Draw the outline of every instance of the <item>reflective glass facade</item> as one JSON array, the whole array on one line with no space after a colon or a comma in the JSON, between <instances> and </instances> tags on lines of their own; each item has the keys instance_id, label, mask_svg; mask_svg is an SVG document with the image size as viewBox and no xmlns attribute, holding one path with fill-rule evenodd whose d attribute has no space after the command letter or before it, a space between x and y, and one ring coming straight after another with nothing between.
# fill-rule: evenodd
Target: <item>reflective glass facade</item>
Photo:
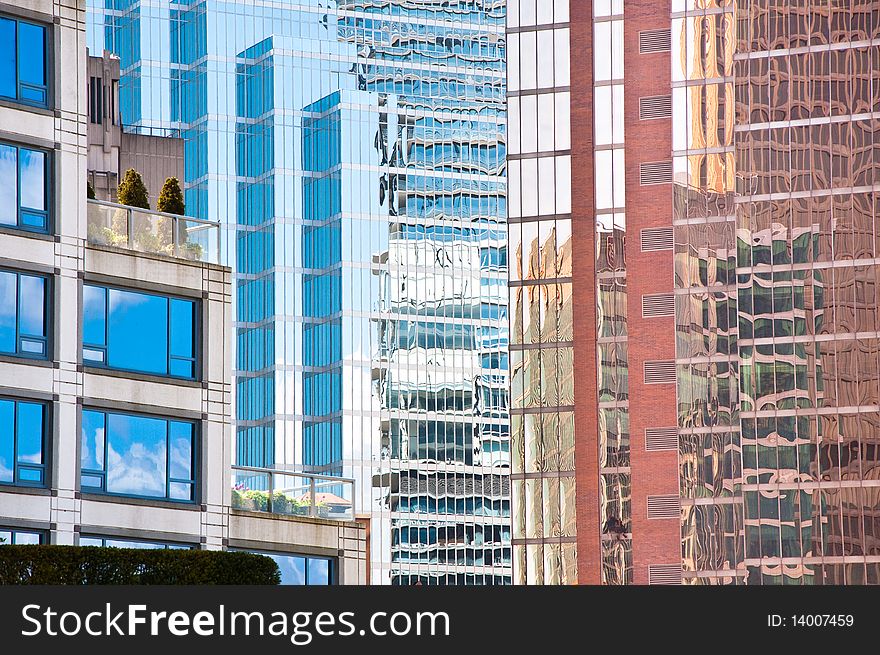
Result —
<instances>
[{"instance_id":1,"label":"reflective glass facade","mask_svg":"<svg viewBox=\"0 0 880 655\"><path fill-rule=\"evenodd\" d=\"M878 503L878 437L880 433L877 289L877 201L880 131L875 113L880 97L880 33L880 3L875 1L770 3L753 0L698 2L675 1L672 25L676 316L684 582L689 583L768 584L860 584L880 582Z\"/></svg>"},{"instance_id":2,"label":"reflective glass facade","mask_svg":"<svg viewBox=\"0 0 880 655\"><path fill-rule=\"evenodd\" d=\"M517 584L573 584L577 579L575 507L574 354L573 334L572 245L569 1L512 0L507 3L509 118L509 251L512 259L509 271L511 318L511 427L515 579Z\"/></svg>"},{"instance_id":3,"label":"reflective glass facade","mask_svg":"<svg viewBox=\"0 0 880 655\"><path fill-rule=\"evenodd\" d=\"M624 108L624 33L623 4L619 2L596 2L594 6L593 36L595 204L597 339L599 476L602 576L602 584L626 584L632 581L631 486L629 415L626 237L625 131Z\"/></svg>"},{"instance_id":4,"label":"reflective glass facade","mask_svg":"<svg viewBox=\"0 0 880 655\"><path fill-rule=\"evenodd\" d=\"M308 0L299 3L201 2L184 5L162 1L89 4L88 44L94 53L108 48L121 56L120 109L127 130L179 134L185 141L185 191L187 214L221 220L225 226L225 253L236 274L238 464L295 467L356 478L356 508L371 515L373 582L388 584L507 583L511 581L509 478L507 255L505 164L505 3L501 0L438 1Z\"/></svg>"}]
</instances>

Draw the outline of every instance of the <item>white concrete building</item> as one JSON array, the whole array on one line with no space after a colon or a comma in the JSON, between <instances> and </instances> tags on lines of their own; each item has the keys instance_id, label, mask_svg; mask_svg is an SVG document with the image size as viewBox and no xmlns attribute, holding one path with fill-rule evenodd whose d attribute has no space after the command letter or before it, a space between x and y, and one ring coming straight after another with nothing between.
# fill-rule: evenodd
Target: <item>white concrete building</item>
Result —
<instances>
[{"instance_id":1,"label":"white concrete building","mask_svg":"<svg viewBox=\"0 0 880 655\"><path fill-rule=\"evenodd\" d=\"M233 470L231 272L217 263L219 229L214 224L92 201L86 199L87 139L87 83L84 3L67 0L17 0L14 5L0 1L0 61L14 63L0 68L0 542L125 545L249 550L272 553L289 583L366 583L366 524L354 520L354 507L337 501L343 480L261 470Z\"/></svg>"}]
</instances>

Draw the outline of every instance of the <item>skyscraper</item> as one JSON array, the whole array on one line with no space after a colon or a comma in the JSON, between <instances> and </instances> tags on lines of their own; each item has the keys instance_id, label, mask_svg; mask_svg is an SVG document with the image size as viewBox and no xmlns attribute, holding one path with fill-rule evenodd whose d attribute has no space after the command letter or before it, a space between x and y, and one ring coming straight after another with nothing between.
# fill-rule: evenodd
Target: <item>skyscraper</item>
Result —
<instances>
[{"instance_id":1,"label":"skyscraper","mask_svg":"<svg viewBox=\"0 0 880 655\"><path fill-rule=\"evenodd\" d=\"M93 52L114 51L121 60L120 109L126 131L168 130L184 138L186 212L219 220L224 226L224 250L236 276L236 346L237 464L355 477L356 507L372 518L372 582L397 584L510 583L508 357L504 35L505 3L501 0L316 0L268 5L257 2L136 2L88 3L88 41Z\"/></svg>"},{"instance_id":2,"label":"skyscraper","mask_svg":"<svg viewBox=\"0 0 880 655\"><path fill-rule=\"evenodd\" d=\"M859 584L880 583L878 448L880 421L877 202L880 130L875 113L880 97L880 5L876 0L684 0L626 3L616 0L570 3L512 0L508 4L512 361L512 463L515 581L532 583ZM567 53L548 54L567 29L571 30L571 82L553 77ZM555 389L572 375L562 356L573 357L574 387L563 397ZM572 178L559 180L559 158L571 155Z\"/></svg>"}]
</instances>

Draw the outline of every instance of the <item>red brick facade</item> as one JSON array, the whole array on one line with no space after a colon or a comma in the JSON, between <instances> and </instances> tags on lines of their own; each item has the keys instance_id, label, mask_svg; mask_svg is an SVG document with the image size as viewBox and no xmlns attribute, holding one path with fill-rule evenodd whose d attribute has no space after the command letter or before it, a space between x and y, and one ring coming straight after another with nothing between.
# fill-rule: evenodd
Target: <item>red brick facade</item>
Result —
<instances>
[{"instance_id":1,"label":"red brick facade","mask_svg":"<svg viewBox=\"0 0 880 655\"><path fill-rule=\"evenodd\" d=\"M575 408L578 562L578 580L580 584L601 584L601 568L597 426L598 422L597 390L595 242L594 233L594 179L592 90L593 86L592 47L593 2L571 2L571 39L572 211L574 322L574 342Z\"/></svg>"},{"instance_id":2,"label":"red brick facade","mask_svg":"<svg viewBox=\"0 0 880 655\"><path fill-rule=\"evenodd\" d=\"M641 252L640 231L645 228L667 227L672 224L672 184L640 186L639 163L671 160L671 119L639 120L639 97L670 94L670 53L639 54L639 31L669 28L668 2L656 0L639 0L625 3L624 40L626 161L627 281L630 428L632 487L633 579L634 584L648 584L648 564L674 564L680 562L680 518L647 519L646 497L650 495L678 494L678 455L677 451L645 452L645 428L676 426L676 384L644 384L644 360L675 360L674 317L642 318L642 295L673 292L673 251Z\"/></svg>"}]
</instances>

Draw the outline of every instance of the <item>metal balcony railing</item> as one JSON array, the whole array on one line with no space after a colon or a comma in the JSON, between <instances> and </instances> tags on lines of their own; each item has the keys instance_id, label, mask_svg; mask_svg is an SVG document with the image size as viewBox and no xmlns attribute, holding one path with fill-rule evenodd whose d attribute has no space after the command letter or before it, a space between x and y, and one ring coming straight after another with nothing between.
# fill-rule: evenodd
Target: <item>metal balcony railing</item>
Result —
<instances>
[{"instance_id":1,"label":"metal balcony railing","mask_svg":"<svg viewBox=\"0 0 880 655\"><path fill-rule=\"evenodd\" d=\"M354 520L354 479L257 467L232 466L231 508L235 509L291 516L304 516L335 520Z\"/></svg>"},{"instance_id":2,"label":"metal balcony railing","mask_svg":"<svg viewBox=\"0 0 880 655\"><path fill-rule=\"evenodd\" d=\"M140 252L159 254L182 259L218 264L219 260L219 224L215 222L96 200L88 200L87 223L87 237L89 243L114 246Z\"/></svg>"}]
</instances>

